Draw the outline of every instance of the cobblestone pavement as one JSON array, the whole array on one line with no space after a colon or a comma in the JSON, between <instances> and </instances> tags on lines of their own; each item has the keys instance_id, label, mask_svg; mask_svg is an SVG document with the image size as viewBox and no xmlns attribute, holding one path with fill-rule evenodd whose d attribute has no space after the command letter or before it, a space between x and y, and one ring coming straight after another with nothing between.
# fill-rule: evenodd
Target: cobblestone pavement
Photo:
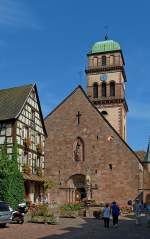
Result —
<instances>
[{"instance_id":1,"label":"cobblestone pavement","mask_svg":"<svg viewBox=\"0 0 150 239\"><path fill-rule=\"evenodd\" d=\"M143 217L141 225L136 225L134 220L130 218L125 218L121 217L118 228L113 228L111 225L109 229L103 228L103 221L95 219L90 218L80 219L82 218L72 219L61 219L59 225L55 225L37 224L26 223L22 225L12 224L8 225L5 229L0 228L0 239L150 239L150 228L147 227L145 219Z\"/></svg>"}]
</instances>

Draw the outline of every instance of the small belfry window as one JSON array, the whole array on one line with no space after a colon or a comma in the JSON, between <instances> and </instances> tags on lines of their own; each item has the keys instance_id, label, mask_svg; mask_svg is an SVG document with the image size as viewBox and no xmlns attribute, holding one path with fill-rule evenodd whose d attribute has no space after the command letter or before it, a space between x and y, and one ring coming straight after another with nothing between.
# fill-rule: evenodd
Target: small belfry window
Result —
<instances>
[{"instance_id":1,"label":"small belfry window","mask_svg":"<svg viewBox=\"0 0 150 239\"><path fill-rule=\"evenodd\" d=\"M104 81L102 84L102 96L105 97L106 97L106 83Z\"/></svg>"},{"instance_id":2,"label":"small belfry window","mask_svg":"<svg viewBox=\"0 0 150 239\"><path fill-rule=\"evenodd\" d=\"M99 84L95 83L93 85L93 98L98 98L98 85Z\"/></svg>"},{"instance_id":3,"label":"small belfry window","mask_svg":"<svg viewBox=\"0 0 150 239\"><path fill-rule=\"evenodd\" d=\"M102 66L105 66L106 64L106 56L102 56Z\"/></svg>"},{"instance_id":4,"label":"small belfry window","mask_svg":"<svg viewBox=\"0 0 150 239\"><path fill-rule=\"evenodd\" d=\"M111 82L110 83L110 96L115 96L115 82L113 81Z\"/></svg>"},{"instance_id":5,"label":"small belfry window","mask_svg":"<svg viewBox=\"0 0 150 239\"><path fill-rule=\"evenodd\" d=\"M98 59L99 58L95 57L94 56L93 61L94 66L97 66L98 64Z\"/></svg>"}]
</instances>

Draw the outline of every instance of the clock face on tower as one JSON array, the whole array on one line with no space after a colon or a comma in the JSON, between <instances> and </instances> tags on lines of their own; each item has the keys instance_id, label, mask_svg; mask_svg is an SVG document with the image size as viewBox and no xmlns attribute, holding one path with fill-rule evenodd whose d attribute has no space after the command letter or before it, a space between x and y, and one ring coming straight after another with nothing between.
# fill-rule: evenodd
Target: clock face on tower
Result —
<instances>
[{"instance_id":1,"label":"clock face on tower","mask_svg":"<svg viewBox=\"0 0 150 239\"><path fill-rule=\"evenodd\" d=\"M107 74L104 74L100 75L100 80L105 81L107 80Z\"/></svg>"}]
</instances>

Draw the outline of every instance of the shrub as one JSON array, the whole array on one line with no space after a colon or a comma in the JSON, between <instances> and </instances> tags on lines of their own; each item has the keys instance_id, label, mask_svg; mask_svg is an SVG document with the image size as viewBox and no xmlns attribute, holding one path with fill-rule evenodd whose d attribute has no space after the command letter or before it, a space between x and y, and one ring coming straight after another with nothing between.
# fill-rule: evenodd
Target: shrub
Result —
<instances>
[{"instance_id":1,"label":"shrub","mask_svg":"<svg viewBox=\"0 0 150 239\"><path fill-rule=\"evenodd\" d=\"M39 205L35 207L32 211L32 215L35 216L41 216L46 217L51 215L52 214L47 204L42 204L44 205Z\"/></svg>"},{"instance_id":2,"label":"shrub","mask_svg":"<svg viewBox=\"0 0 150 239\"><path fill-rule=\"evenodd\" d=\"M72 211L76 211L80 210L81 207L80 204L67 204L63 206L64 210L68 211L68 210Z\"/></svg>"},{"instance_id":3,"label":"shrub","mask_svg":"<svg viewBox=\"0 0 150 239\"><path fill-rule=\"evenodd\" d=\"M60 208L60 215L63 217L73 217L73 218L78 216L78 213L81 208L80 204L67 204L63 206Z\"/></svg>"},{"instance_id":4,"label":"shrub","mask_svg":"<svg viewBox=\"0 0 150 239\"><path fill-rule=\"evenodd\" d=\"M13 209L15 209L19 203L23 202L24 198L24 182L23 177L19 170L18 165L18 146L17 141L13 146L12 159L9 158L7 152L7 146L5 143L3 146L0 153L0 200L7 201Z\"/></svg>"},{"instance_id":5,"label":"shrub","mask_svg":"<svg viewBox=\"0 0 150 239\"><path fill-rule=\"evenodd\" d=\"M33 208L32 209L28 215L29 220L34 223L41 223L56 224L58 221L57 217L53 214L51 210L48 206L49 205L38 205L40 206L36 206ZM30 216L31 214L31 218Z\"/></svg>"}]
</instances>

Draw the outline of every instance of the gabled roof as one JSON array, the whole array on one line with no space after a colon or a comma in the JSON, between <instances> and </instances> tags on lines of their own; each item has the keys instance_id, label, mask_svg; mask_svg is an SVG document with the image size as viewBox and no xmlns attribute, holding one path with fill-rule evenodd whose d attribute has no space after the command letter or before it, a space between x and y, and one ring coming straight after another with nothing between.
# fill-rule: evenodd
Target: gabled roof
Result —
<instances>
[{"instance_id":1,"label":"gabled roof","mask_svg":"<svg viewBox=\"0 0 150 239\"><path fill-rule=\"evenodd\" d=\"M18 118L25 104L32 89L34 88L36 93L38 103L39 107L40 115L43 128L45 135L47 135L45 126L44 122L41 108L38 94L36 84L35 85L31 84L27 85L25 85L18 87L11 88L5 89L0 90L0 121L5 121L14 120Z\"/></svg>"},{"instance_id":2,"label":"gabled roof","mask_svg":"<svg viewBox=\"0 0 150 239\"><path fill-rule=\"evenodd\" d=\"M80 89L86 98L92 106L104 120L110 127L121 140L122 142L123 140L123 142L134 155L137 159L140 164L141 162L141 161L137 154L133 151L131 147L127 144L119 134L113 127L109 122L101 113L89 98L83 89L79 84L75 89L75 90L70 93L57 107L46 116L44 120L45 120L55 112L62 104L74 94L75 94L75 92L79 89Z\"/></svg>"},{"instance_id":3,"label":"gabled roof","mask_svg":"<svg viewBox=\"0 0 150 239\"><path fill-rule=\"evenodd\" d=\"M140 159L142 163L145 157L146 153L144 150L137 150L139 151L135 151L135 152Z\"/></svg>"},{"instance_id":4,"label":"gabled roof","mask_svg":"<svg viewBox=\"0 0 150 239\"><path fill-rule=\"evenodd\" d=\"M33 86L32 84L28 84L30 85L25 85L23 86L11 88L5 89L0 90L0 121L3 121L17 118L17 117L21 110Z\"/></svg>"}]
</instances>

